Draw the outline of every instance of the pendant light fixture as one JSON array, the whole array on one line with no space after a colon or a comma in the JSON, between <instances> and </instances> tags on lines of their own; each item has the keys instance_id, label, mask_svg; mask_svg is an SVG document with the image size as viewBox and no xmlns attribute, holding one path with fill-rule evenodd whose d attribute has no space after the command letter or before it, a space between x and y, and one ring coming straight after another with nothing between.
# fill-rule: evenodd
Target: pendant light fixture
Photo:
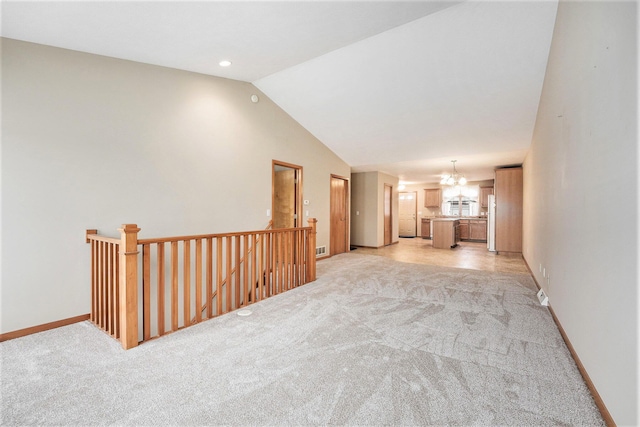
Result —
<instances>
[{"instance_id":1,"label":"pendant light fixture","mask_svg":"<svg viewBox=\"0 0 640 427\"><path fill-rule=\"evenodd\" d=\"M455 164L458 160L452 160L453 166L453 172L450 174L443 174L441 178L440 184L443 185L455 186L462 185L466 185L467 181L464 175L458 173L456 169Z\"/></svg>"}]
</instances>

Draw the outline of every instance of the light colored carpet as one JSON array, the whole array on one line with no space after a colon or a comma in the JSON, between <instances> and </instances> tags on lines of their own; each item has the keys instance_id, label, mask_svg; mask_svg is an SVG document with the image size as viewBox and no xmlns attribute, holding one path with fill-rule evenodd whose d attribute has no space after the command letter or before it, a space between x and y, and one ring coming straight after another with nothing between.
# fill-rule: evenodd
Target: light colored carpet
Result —
<instances>
[{"instance_id":1,"label":"light colored carpet","mask_svg":"<svg viewBox=\"0 0 640 427\"><path fill-rule=\"evenodd\" d=\"M534 283L528 275L497 273L409 264L350 252L318 263L318 281L251 306L254 315L242 318L233 312L124 352L117 342L86 322L2 343L2 425L393 425L604 425L547 309L537 303Z\"/></svg>"}]
</instances>

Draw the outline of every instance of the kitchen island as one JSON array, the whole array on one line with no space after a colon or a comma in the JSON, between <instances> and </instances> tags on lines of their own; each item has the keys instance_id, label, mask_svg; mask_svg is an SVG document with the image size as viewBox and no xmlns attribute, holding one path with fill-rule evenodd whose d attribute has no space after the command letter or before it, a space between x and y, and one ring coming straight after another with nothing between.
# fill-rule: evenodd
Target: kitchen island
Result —
<instances>
[{"instance_id":1,"label":"kitchen island","mask_svg":"<svg viewBox=\"0 0 640 427\"><path fill-rule=\"evenodd\" d=\"M432 218L433 227L432 246L435 248L447 249L455 247L460 239L460 220L456 218Z\"/></svg>"}]
</instances>

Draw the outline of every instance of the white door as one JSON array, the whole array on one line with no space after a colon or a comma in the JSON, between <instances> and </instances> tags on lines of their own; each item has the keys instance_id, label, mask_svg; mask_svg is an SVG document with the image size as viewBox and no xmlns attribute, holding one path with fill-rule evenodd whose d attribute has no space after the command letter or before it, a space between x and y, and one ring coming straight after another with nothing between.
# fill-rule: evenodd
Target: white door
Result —
<instances>
[{"instance_id":1,"label":"white door","mask_svg":"<svg viewBox=\"0 0 640 427\"><path fill-rule=\"evenodd\" d=\"M417 224L416 221L416 192L399 192L399 235L402 237L416 237Z\"/></svg>"}]
</instances>

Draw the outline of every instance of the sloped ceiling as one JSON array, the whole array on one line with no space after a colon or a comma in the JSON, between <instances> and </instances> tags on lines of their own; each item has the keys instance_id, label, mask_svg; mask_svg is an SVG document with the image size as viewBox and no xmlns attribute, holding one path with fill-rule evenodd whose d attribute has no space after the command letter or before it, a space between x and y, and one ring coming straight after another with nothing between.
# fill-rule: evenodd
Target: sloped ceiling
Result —
<instances>
[{"instance_id":1,"label":"sloped ceiling","mask_svg":"<svg viewBox=\"0 0 640 427\"><path fill-rule=\"evenodd\" d=\"M2 36L21 40L252 82L351 166L354 171L378 170L398 176L406 182L434 182L457 159L457 168L471 179L490 179L496 166L521 163L531 140L555 19L557 1L507 2L472 1L460 2L413 1L257 2L2 2ZM222 68L217 63L224 58L233 61L232 67Z\"/></svg>"}]
</instances>

